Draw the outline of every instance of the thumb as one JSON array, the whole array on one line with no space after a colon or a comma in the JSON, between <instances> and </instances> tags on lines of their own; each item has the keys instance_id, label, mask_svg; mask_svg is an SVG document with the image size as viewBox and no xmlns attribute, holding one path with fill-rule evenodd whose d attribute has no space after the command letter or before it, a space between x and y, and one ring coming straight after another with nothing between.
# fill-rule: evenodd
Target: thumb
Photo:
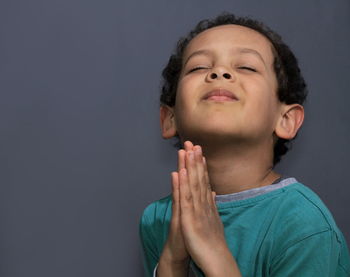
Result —
<instances>
[{"instance_id":1,"label":"thumb","mask_svg":"<svg viewBox=\"0 0 350 277\"><path fill-rule=\"evenodd\" d=\"M217 192L213 191L212 192L213 203L216 205L215 199L216 195L216 193Z\"/></svg>"},{"instance_id":2,"label":"thumb","mask_svg":"<svg viewBox=\"0 0 350 277\"><path fill-rule=\"evenodd\" d=\"M173 172L171 173L172 181L172 220L178 221L179 220L180 212L179 186L179 179L178 172Z\"/></svg>"}]
</instances>

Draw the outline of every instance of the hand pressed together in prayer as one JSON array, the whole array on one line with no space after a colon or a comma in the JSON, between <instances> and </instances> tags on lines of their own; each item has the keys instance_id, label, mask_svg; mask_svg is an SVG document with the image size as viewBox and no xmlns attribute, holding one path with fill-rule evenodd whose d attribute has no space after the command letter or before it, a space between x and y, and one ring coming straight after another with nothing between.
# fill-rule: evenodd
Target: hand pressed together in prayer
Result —
<instances>
[{"instance_id":1,"label":"hand pressed together in prayer","mask_svg":"<svg viewBox=\"0 0 350 277\"><path fill-rule=\"evenodd\" d=\"M187 140L184 144L184 149L179 150L178 155L178 172L172 172L172 216L168 238L163 250L159 264L158 271L158 276L162 276L161 272L168 272L169 268L173 269L174 276L186 276L190 257L205 274L207 276L240 276L239 270L235 261L227 246L224 234L224 228L215 203L215 193L211 190L206 162L203 156L201 147L197 145L195 146Z\"/></svg>"}]
</instances>

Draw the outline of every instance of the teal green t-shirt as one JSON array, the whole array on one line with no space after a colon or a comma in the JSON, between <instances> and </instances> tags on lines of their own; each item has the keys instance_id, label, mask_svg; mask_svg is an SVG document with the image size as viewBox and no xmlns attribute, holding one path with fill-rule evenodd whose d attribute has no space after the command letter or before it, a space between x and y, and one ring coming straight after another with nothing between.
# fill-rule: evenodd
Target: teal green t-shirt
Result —
<instances>
[{"instance_id":1,"label":"teal green t-shirt","mask_svg":"<svg viewBox=\"0 0 350 277\"><path fill-rule=\"evenodd\" d=\"M312 276L319 277L323 276L350 277L350 261L348 249L343 235L336 225L332 216L326 206L315 193L301 183L296 182L287 186L251 198L226 202L217 202L217 206L224 228L226 241L231 252L236 260L243 277L258 277L262 276L285 277L291 276L296 277ZM158 262L167 238L171 216L171 195L150 204L145 210L140 221L140 235L144 253L144 266L147 277L153 276L153 272ZM191 261L191 267L197 276L204 276L200 269Z\"/></svg>"}]
</instances>

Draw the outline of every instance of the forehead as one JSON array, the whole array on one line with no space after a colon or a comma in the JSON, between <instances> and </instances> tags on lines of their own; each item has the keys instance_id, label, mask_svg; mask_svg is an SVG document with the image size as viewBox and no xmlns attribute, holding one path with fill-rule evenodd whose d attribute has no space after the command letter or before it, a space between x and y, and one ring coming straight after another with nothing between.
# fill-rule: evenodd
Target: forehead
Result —
<instances>
[{"instance_id":1,"label":"forehead","mask_svg":"<svg viewBox=\"0 0 350 277\"><path fill-rule=\"evenodd\" d=\"M184 54L184 59L192 53L192 52L204 49L221 50L224 48L245 48L252 49L259 52L267 61L273 62L274 56L272 51L273 47L271 43L265 36L254 30L247 27L242 26L238 25L229 24L211 28L206 30L202 32L192 39L186 48Z\"/></svg>"}]
</instances>

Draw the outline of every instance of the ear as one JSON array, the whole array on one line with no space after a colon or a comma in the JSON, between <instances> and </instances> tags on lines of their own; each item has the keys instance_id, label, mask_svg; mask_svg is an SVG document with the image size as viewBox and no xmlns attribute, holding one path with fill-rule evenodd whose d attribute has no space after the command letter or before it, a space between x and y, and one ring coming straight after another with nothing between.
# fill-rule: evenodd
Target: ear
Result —
<instances>
[{"instance_id":1,"label":"ear","mask_svg":"<svg viewBox=\"0 0 350 277\"><path fill-rule=\"evenodd\" d=\"M160 123L161 127L162 135L163 138L168 139L175 136L177 132L176 127L174 111L174 109L168 106L164 105L163 104L160 108Z\"/></svg>"},{"instance_id":2,"label":"ear","mask_svg":"<svg viewBox=\"0 0 350 277\"><path fill-rule=\"evenodd\" d=\"M304 120L304 107L299 104L294 104L288 105L284 104L281 109L281 113L280 118L279 118L275 127L275 134L280 138L286 139L289 140L295 137Z\"/></svg>"}]
</instances>

